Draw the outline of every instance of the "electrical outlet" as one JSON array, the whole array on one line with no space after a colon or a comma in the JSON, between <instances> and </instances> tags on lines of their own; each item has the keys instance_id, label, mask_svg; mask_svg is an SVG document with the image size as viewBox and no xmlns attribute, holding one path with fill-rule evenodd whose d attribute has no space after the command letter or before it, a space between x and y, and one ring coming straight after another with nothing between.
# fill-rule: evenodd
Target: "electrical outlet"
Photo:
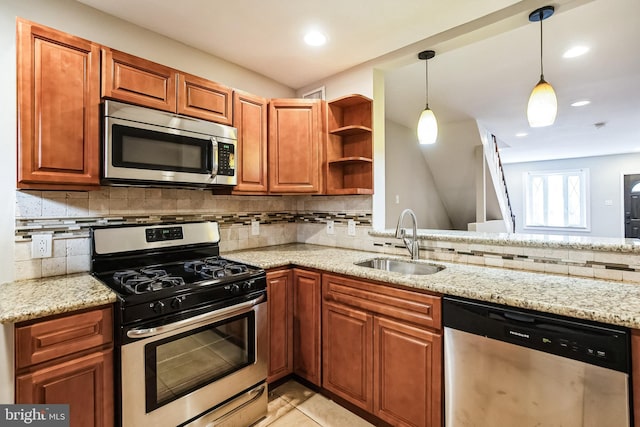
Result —
<instances>
[{"instance_id":1,"label":"electrical outlet","mask_svg":"<svg viewBox=\"0 0 640 427\"><path fill-rule=\"evenodd\" d=\"M260 234L260 222L256 220L252 220L251 223L251 234L254 236L256 236Z\"/></svg>"},{"instance_id":2,"label":"electrical outlet","mask_svg":"<svg viewBox=\"0 0 640 427\"><path fill-rule=\"evenodd\" d=\"M400 197L397 193L395 196L395 203L398 204L400 203Z\"/></svg>"},{"instance_id":3,"label":"electrical outlet","mask_svg":"<svg viewBox=\"0 0 640 427\"><path fill-rule=\"evenodd\" d=\"M326 224L326 233L329 234L335 234L334 223L334 221L332 220L328 220Z\"/></svg>"},{"instance_id":4,"label":"electrical outlet","mask_svg":"<svg viewBox=\"0 0 640 427\"><path fill-rule=\"evenodd\" d=\"M348 220L348 229L347 227L348 235L351 236L355 236L356 234L356 225L355 220Z\"/></svg>"},{"instance_id":5,"label":"electrical outlet","mask_svg":"<svg viewBox=\"0 0 640 427\"><path fill-rule=\"evenodd\" d=\"M32 237L32 246L31 248L32 258L47 258L52 256L52 234L33 234Z\"/></svg>"}]
</instances>

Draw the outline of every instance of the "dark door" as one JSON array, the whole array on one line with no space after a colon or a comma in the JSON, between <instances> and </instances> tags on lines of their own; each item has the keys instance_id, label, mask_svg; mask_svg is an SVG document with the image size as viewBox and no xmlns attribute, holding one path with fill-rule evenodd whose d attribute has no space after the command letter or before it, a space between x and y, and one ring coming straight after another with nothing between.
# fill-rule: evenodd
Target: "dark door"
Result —
<instances>
[{"instance_id":1,"label":"dark door","mask_svg":"<svg viewBox=\"0 0 640 427\"><path fill-rule=\"evenodd\" d=\"M640 174L624 175L624 208L625 236L627 238L640 238Z\"/></svg>"}]
</instances>

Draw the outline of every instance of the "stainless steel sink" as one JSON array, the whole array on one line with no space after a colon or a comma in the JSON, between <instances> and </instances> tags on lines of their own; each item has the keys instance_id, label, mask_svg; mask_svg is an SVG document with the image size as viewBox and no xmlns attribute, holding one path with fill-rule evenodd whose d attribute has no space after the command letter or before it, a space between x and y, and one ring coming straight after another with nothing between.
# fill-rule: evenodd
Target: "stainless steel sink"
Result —
<instances>
[{"instance_id":1,"label":"stainless steel sink","mask_svg":"<svg viewBox=\"0 0 640 427\"><path fill-rule=\"evenodd\" d=\"M403 274L418 275L425 275L434 274L444 269L445 267L439 265L426 263L412 262L395 259L383 258L377 258L361 262L355 263L355 265L365 267L392 272L395 272Z\"/></svg>"}]
</instances>

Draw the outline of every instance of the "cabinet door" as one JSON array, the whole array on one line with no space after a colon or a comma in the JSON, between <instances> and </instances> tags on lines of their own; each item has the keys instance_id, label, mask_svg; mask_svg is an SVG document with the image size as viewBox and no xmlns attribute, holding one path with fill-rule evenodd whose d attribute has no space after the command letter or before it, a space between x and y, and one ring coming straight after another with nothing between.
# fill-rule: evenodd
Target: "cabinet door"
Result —
<instances>
[{"instance_id":1,"label":"cabinet door","mask_svg":"<svg viewBox=\"0 0 640 427\"><path fill-rule=\"evenodd\" d=\"M234 94L234 102L233 125L238 131L236 167L237 171L238 182L233 190L237 192L266 193L268 189L267 180L267 100L261 97L237 91Z\"/></svg>"},{"instance_id":2,"label":"cabinet door","mask_svg":"<svg viewBox=\"0 0 640 427\"><path fill-rule=\"evenodd\" d=\"M18 106L18 144L17 187L22 188L47 189L96 189L99 184L99 150L100 56L99 45L19 18L17 24L17 84Z\"/></svg>"},{"instance_id":3,"label":"cabinet door","mask_svg":"<svg viewBox=\"0 0 640 427\"><path fill-rule=\"evenodd\" d=\"M291 269L267 272L268 329L269 333L269 357L267 382L272 382L293 372L293 339L292 316L293 293L292 274Z\"/></svg>"},{"instance_id":4,"label":"cabinet door","mask_svg":"<svg viewBox=\"0 0 640 427\"><path fill-rule=\"evenodd\" d=\"M322 329L322 361L323 365L322 382L323 387L357 406L369 412L373 411L372 357L373 351L373 317L368 313L345 306L325 302L323 306Z\"/></svg>"},{"instance_id":5,"label":"cabinet door","mask_svg":"<svg viewBox=\"0 0 640 427\"><path fill-rule=\"evenodd\" d=\"M176 112L176 71L168 67L128 54L107 48L102 48L102 96L170 112Z\"/></svg>"},{"instance_id":6,"label":"cabinet door","mask_svg":"<svg viewBox=\"0 0 640 427\"><path fill-rule=\"evenodd\" d=\"M113 426L113 363L112 350L110 349L74 359L16 377L16 403L51 404L70 404L70 426Z\"/></svg>"},{"instance_id":7,"label":"cabinet door","mask_svg":"<svg viewBox=\"0 0 640 427\"><path fill-rule=\"evenodd\" d=\"M439 335L382 317L376 317L374 323L374 415L396 426L410 426L421 427L441 425L441 389L442 339Z\"/></svg>"},{"instance_id":8,"label":"cabinet door","mask_svg":"<svg viewBox=\"0 0 640 427\"><path fill-rule=\"evenodd\" d=\"M282 99L275 99L270 101L269 110L269 188L272 193L317 193L322 191L321 168L324 157L321 142L322 129L320 100Z\"/></svg>"},{"instance_id":9,"label":"cabinet door","mask_svg":"<svg viewBox=\"0 0 640 427\"><path fill-rule=\"evenodd\" d=\"M293 320L294 344L294 373L318 386L321 384L320 372L321 368L321 349L320 345L321 337L321 277L320 273L297 269L293 269L293 276L294 289Z\"/></svg>"},{"instance_id":10,"label":"cabinet door","mask_svg":"<svg viewBox=\"0 0 640 427\"><path fill-rule=\"evenodd\" d=\"M232 90L226 86L195 76L182 73L178 73L177 113L227 125L232 125Z\"/></svg>"}]
</instances>

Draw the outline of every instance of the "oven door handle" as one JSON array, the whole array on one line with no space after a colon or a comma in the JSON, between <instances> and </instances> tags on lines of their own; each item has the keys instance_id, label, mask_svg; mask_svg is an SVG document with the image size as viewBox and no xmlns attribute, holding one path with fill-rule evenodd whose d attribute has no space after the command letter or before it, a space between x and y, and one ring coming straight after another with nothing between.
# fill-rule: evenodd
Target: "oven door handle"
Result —
<instances>
[{"instance_id":1,"label":"oven door handle","mask_svg":"<svg viewBox=\"0 0 640 427\"><path fill-rule=\"evenodd\" d=\"M248 309L264 301L266 296L262 293L258 298L242 303L211 312L206 313L169 324L156 327L133 329L127 331L127 337L134 339L146 338L155 336L206 321L212 321L249 311Z\"/></svg>"}]
</instances>

